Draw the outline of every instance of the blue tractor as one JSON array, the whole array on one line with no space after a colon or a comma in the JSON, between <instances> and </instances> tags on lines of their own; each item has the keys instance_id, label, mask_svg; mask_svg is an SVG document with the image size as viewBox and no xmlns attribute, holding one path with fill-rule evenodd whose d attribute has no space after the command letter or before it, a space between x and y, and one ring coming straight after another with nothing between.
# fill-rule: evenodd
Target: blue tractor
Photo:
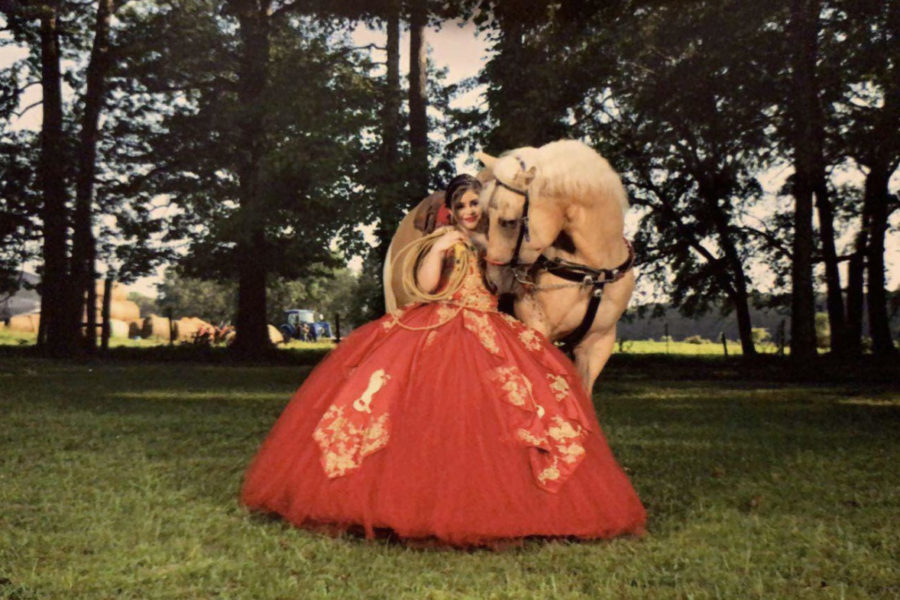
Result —
<instances>
[{"instance_id":1,"label":"blue tractor","mask_svg":"<svg viewBox=\"0 0 900 600\"><path fill-rule=\"evenodd\" d=\"M331 326L327 321L315 321L315 311L306 309L293 309L285 311L285 323L280 326L279 329L283 335L286 343L292 339L297 339L303 341L315 341L324 337L329 338L333 337Z\"/></svg>"}]
</instances>

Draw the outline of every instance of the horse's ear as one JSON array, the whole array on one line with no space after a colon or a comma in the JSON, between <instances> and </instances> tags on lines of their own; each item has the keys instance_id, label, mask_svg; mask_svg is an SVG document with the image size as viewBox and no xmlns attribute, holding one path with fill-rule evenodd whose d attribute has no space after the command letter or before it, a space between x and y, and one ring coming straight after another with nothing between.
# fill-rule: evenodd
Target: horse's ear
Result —
<instances>
[{"instance_id":1,"label":"horse's ear","mask_svg":"<svg viewBox=\"0 0 900 600\"><path fill-rule=\"evenodd\" d=\"M479 151L475 153L476 158L487 168L491 169L496 161L496 157L495 157L483 152Z\"/></svg>"},{"instance_id":2,"label":"horse's ear","mask_svg":"<svg viewBox=\"0 0 900 600\"><path fill-rule=\"evenodd\" d=\"M536 175L536 166L532 166L522 173L517 174L515 178L516 184L522 187L528 187L534 179Z\"/></svg>"}]
</instances>

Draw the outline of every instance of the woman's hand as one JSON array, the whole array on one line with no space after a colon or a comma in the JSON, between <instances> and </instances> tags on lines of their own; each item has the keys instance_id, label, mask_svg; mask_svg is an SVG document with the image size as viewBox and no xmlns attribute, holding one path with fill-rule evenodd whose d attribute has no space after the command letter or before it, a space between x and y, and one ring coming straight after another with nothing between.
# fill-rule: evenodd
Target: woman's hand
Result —
<instances>
[{"instance_id":1,"label":"woman's hand","mask_svg":"<svg viewBox=\"0 0 900 600\"><path fill-rule=\"evenodd\" d=\"M465 243L467 239L465 235L456 229L450 229L433 243L429 251L421 260L416 271L416 281L420 290L429 293L433 293L439 285L445 252L458 243Z\"/></svg>"},{"instance_id":2,"label":"woman's hand","mask_svg":"<svg viewBox=\"0 0 900 600\"><path fill-rule=\"evenodd\" d=\"M466 243L467 239L463 233L455 229L451 229L438 238L432 246L432 251L442 253L451 248L458 242Z\"/></svg>"}]
</instances>

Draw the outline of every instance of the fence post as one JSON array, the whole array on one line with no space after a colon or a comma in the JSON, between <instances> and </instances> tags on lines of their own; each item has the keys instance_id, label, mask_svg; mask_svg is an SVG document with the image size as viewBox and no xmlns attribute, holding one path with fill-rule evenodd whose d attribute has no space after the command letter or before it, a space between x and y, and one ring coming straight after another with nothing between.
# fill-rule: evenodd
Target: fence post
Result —
<instances>
[{"instance_id":1,"label":"fence post","mask_svg":"<svg viewBox=\"0 0 900 600\"><path fill-rule=\"evenodd\" d=\"M666 353L669 354L669 338L670 340L669 331L669 326L668 322L664 322L664 337L666 345Z\"/></svg>"},{"instance_id":2,"label":"fence post","mask_svg":"<svg viewBox=\"0 0 900 600\"><path fill-rule=\"evenodd\" d=\"M336 343L341 343L340 324L339 314L335 313L335 339Z\"/></svg>"},{"instance_id":3,"label":"fence post","mask_svg":"<svg viewBox=\"0 0 900 600\"><path fill-rule=\"evenodd\" d=\"M724 356L728 357L728 352L726 339L723 330L723 332L720 333L720 337L723 348Z\"/></svg>"}]
</instances>

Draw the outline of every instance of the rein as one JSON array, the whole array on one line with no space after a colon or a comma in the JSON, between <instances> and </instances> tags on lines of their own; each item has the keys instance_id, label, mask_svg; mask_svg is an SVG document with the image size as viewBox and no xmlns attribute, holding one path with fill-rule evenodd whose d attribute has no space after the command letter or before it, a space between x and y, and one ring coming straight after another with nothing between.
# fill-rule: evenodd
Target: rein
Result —
<instances>
[{"instance_id":1,"label":"rein","mask_svg":"<svg viewBox=\"0 0 900 600\"><path fill-rule=\"evenodd\" d=\"M575 348L582 340L592 326L602 298L603 290L606 284L615 282L623 278L634 265L636 256L632 245L626 238L622 238L628 250L628 256L624 262L612 269L597 269L559 258L549 259L541 254L533 267L532 274L542 270L571 282L557 285L539 286L532 281L524 280L516 271L516 278L520 283L534 291L548 290L576 286L590 289L590 299L582 322L570 333L557 342L563 352L572 355Z\"/></svg>"}]
</instances>

